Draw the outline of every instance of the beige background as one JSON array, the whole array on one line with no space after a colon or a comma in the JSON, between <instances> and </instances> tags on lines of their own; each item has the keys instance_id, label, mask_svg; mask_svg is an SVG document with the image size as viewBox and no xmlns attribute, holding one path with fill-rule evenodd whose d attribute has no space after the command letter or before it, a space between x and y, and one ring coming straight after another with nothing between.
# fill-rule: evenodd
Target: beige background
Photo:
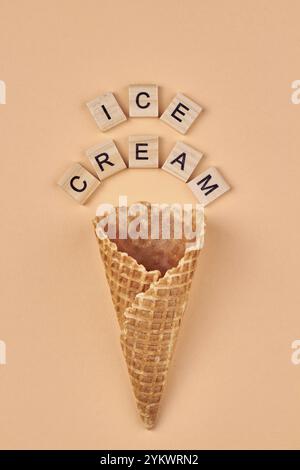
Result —
<instances>
[{"instance_id":1,"label":"beige background","mask_svg":"<svg viewBox=\"0 0 300 470\"><path fill-rule=\"evenodd\" d=\"M7 83L7 104L0 107L1 193L1 295L0 338L7 343L7 366L0 366L0 448L300 448L299 435L300 409L300 368L291 363L291 342L300 336L299 242L300 108L290 101L292 81L300 78L300 5L297 0L157 1L50 0L0 0L0 78ZM178 90L197 100L206 110L183 140L206 153L196 173L216 164L234 189L207 207L208 228L205 249L201 257L156 430L146 431L139 420L118 341L118 328L90 221L99 202L117 202L119 194L127 194L130 202L140 199L161 202L191 202L196 201L183 182L160 170L127 170L107 180L84 208L76 204L54 184L71 162L82 161L91 169L83 151L105 138L115 138L125 156L127 138L130 133L157 133L161 138L161 159L162 163L179 135L156 119L132 119L102 135L83 104L104 91L114 91L127 113L127 85L138 82L159 84L161 112Z\"/></svg>"}]
</instances>

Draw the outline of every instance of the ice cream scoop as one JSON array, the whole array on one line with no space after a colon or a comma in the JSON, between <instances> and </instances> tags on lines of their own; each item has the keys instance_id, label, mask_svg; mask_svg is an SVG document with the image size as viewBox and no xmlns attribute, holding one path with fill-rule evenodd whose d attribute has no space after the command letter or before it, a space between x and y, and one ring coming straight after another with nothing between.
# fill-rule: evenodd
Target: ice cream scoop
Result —
<instances>
[{"instance_id":1,"label":"ice cream scoop","mask_svg":"<svg viewBox=\"0 0 300 470\"><path fill-rule=\"evenodd\" d=\"M163 276L169 268L175 267L183 256L185 251L187 240L184 231L182 212L170 211L170 206L164 206L152 208L150 203L146 202L136 203L144 206L144 210L140 210L137 224L133 224L136 216L130 214L127 208L116 208L116 226L115 235L108 237L116 244L119 251L124 252L134 258L137 262L145 267L147 271L158 270ZM130 230L132 224L134 225L135 231ZM140 235L137 239L131 235ZM157 225L153 231L153 224Z\"/></svg>"}]
</instances>

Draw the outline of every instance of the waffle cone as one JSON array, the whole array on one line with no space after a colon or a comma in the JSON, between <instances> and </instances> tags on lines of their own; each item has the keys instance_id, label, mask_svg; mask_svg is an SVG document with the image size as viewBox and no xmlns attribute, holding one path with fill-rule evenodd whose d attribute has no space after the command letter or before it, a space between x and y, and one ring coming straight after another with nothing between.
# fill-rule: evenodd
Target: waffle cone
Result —
<instances>
[{"instance_id":1,"label":"waffle cone","mask_svg":"<svg viewBox=\"0 0 300 470\"><path fill-rule=\"evenodd\" d=\"M125 358L137 405L138 410L146 428L151 429L155 424L160 402L165 386L170 365L186 305L191 284L200 250L199 243L196 247L186 249L177 266L168 270L162 278L160 271L148 271L132 257L125 253L118 251L116 244L107 237L97 238L98 243L113 301L121 331L120 337L122 350ZM95 218L94 222L95 230L99 219Z\"/></svg>"}]
</instances>

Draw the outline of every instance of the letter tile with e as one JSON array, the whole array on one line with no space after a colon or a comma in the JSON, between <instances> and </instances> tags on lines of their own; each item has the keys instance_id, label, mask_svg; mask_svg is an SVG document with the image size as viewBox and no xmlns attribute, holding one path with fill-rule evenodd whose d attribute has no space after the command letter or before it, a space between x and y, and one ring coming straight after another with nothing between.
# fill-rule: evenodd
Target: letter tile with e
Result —
<instances>
[{"instance_id":1,"label":"letter tile with e","mask_svg":"<svg viewBox=\"0 0 300 470\"><path fill-rule=\"evenodd\" d=\"M113 140L108 140L91 148L86 151L86 155L89 159L93 166L100 180L100 181L105 179L127 168L125 163L116 146Z\"/></svg>"},{"instance_id":2,"label":"letter tile with e","mask_svg":"<svg viewBox=\"0 0 300 470\"><path fill-rule=\"evenodd\" d=\"M202 204L205 206L213 201L222 195L231 188L217 169L213 167L211 167L193 179L189 182L187 184L198 200Z\"/></svg>"},{"instance_id":3,"label":"letter tile with e","mask_svg":"<svg viewBox=\"0 0 300 470\"><path fill-rule=\"evenodd\" d=\"M158 136L148 135L136 135L129 137L129 168L159 168L158 149Z\"/></svg>"},{"instance_id":4,"label":"letter tile with e","mask_svg":"<svg viewBox=\"0 0 300 470\"><path fill-rule=\"evenodd\" d=\"M75 162L61 177L57 183L65 192L79 203L83 205L86 201L100 185L100 181L80 164Z\"/></svg>"},{"instance_id":5,"label":"letter tile with e","mask_svg":"<svg viewBox=\"0 0 300 470\"><path fill-rule=\"evenodd\" d=\"M164 112L160 118L164 122L182 134L185 134L198 116L202 110L202 107L184 95L180 93L178 93Z\"/></svg>"},{"instance_id":6,"label":"letter tile with e","mask_svg":"<svg viewBox=\"0 0 300 470\"><path fill-rule=\"evenodd\" d=\"M166 160L162 168L165 171L177 177L185 182L188 180L192 173L203 156L203 153L180 141L177 141Z\"/></svg>"}]
</instances>

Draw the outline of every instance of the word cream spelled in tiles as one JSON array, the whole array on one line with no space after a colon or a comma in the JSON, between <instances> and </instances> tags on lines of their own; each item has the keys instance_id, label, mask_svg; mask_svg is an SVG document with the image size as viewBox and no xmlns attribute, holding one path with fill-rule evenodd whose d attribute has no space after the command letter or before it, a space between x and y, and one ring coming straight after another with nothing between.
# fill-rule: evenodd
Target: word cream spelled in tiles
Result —
<instances>
[{"instance_id":1,"label":"word cream spelled in tiles","mask_svg":"<svg viewBox=\"0 0 300 470\"><path fill-rule=\"evenodd\" d=\"M173 175L186 182L189 178L199 162L203 156L201 152L196 150L183 142L178 141L173 148L170 153L167 159L162 167L162 169Z\"/></svg>"},{"instance_id":2,"label":"word cream spelled in tiles","mask_svg":"<svg viewBox=\"0 0 300 470\"><path fill-rule=\"evenodd\" d=\"M84 167L78 163L75 163L65 172L58 182L58 185L68 194L74 199L81 204L84 204L86 201L97 188L100 184L100 181L88 171Z\"/></svg>"},{"instance_id":3,"label":"word cream spelled in tiles","mask_svg":"<svg viewBox=\"0 0 300 470\"><path fill-rule=\"evenodd\" d=\"M207 170L193 179L187 184L190 188L198 200L201 204L206 205L213 201L226 192L230 189L230 187L216 168L212 167Z\"/></svg>"},{"instance_id":4,"label":"word cream spelled in tiles","mask_svg":"<svg viewBox=\"0 0 300 470\"><path fill-rule=\"evenodd\" d=\"M158 117L158 89L157 85L129 85L129 117Z\"/></svg>"},{"instance_id":5,"label":"word cream spelled in tiles","mask_svg":"<svg viewBox=\"0 0 300 470\"><path fill-rule=\"evenodd\" d=\"M174 98L168 107L164 112L160 118L164 122L182 134L185 134L203 109L196 103L179 92Z\"/></svg>"},{"instance_id":6,"label":"word cream spelled in tiles","mask_svg":"<svg viewBox=\"0 0 300 470\"><path fill-rule=\"evenodd\" d=\"M126 165L119 152L113 140L108 140L91 148L86 151L86 155L89 159L93 166L100 180L103 180L122 170L126 169Z\"/></svg>"},{"instance_id":7,"label":"word cream spelled in tiles","mask_svg":"<svg viewBox=\"0 0 300 470\"><path fill-rule=\"evenodd\" d=\"M136 135L138 136L129 136L129 168L158 168L159 164L158 153L158 136L140 135L142 136Z\"/></svg>"},{"instance_id":8,"label":"word cream spelled in tiles","mask_svg":"<svg viewBox=\"0 0 300 470\"><path fill-rule=\"evenodd\" d=\"M123 122L127 119L123 111L117 101L113 93L109 92L102 95L87 103L87 106L91 114L92 115L101 131L105 131Z\"/></svg>"}]
</instances>

